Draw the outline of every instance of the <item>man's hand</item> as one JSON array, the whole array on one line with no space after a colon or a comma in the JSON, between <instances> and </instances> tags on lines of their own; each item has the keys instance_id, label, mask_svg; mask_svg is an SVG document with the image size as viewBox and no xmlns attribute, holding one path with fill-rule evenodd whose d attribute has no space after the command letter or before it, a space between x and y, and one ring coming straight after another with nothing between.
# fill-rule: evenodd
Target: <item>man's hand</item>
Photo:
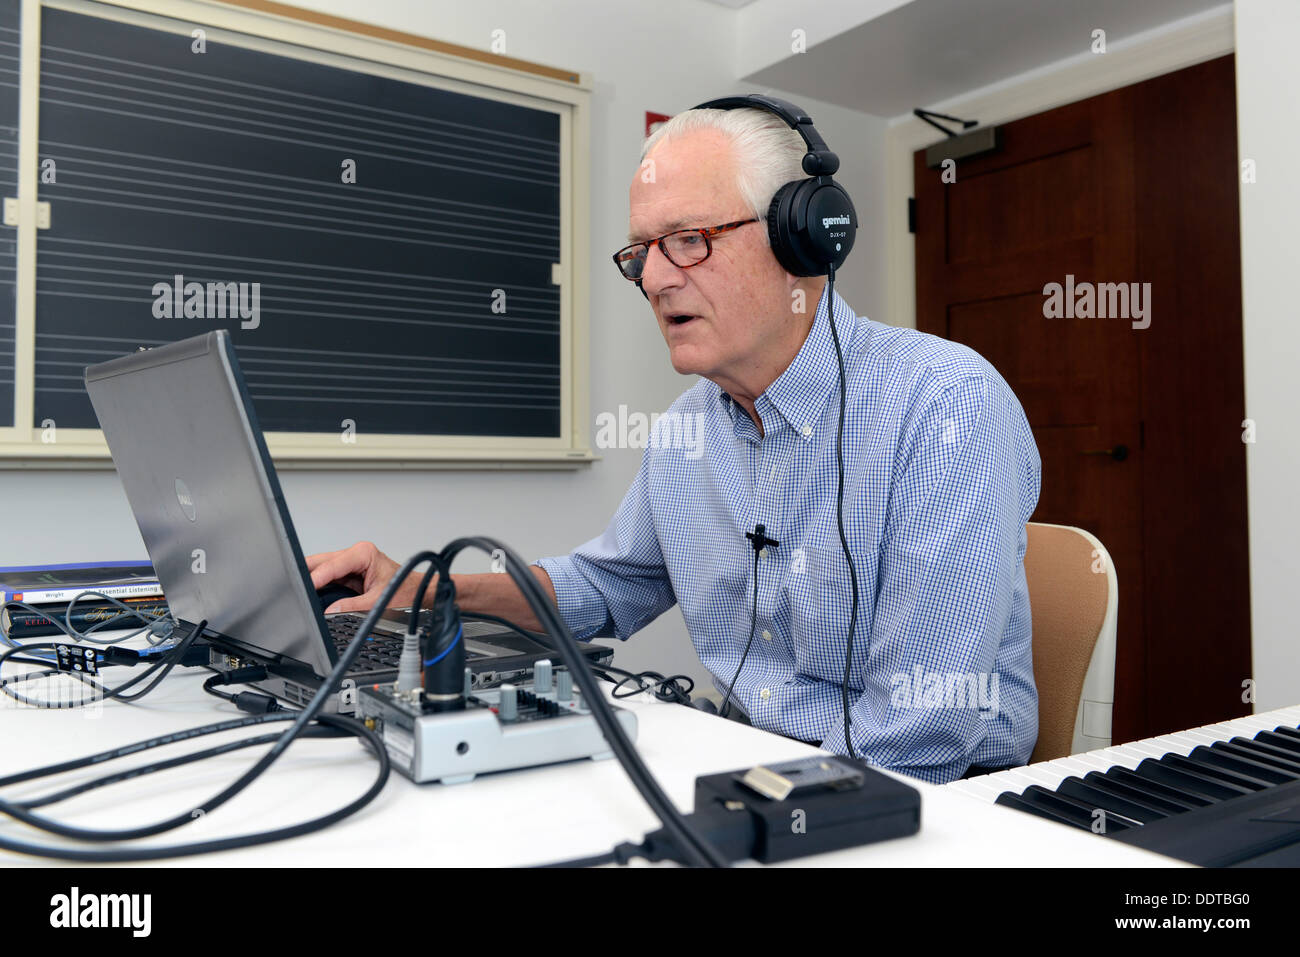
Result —
<instances>
[{"instance_id":1,"label":"man's hand","mask_svg":"<svg viewBox=\"0 0 1300 957\"><path fill-rule=\"evenodd\" d=\"M360 593L357 597L338 600L324 611L328 613L366 611L373 607L400 566L370 542L360 542L346 549L307 556L306 560L314 589L318 590L333 582L337 582ZM421 574L414 574L407 579L391 601L389 607L409 607L414 601Z\"/></svg>"}]
</instances>

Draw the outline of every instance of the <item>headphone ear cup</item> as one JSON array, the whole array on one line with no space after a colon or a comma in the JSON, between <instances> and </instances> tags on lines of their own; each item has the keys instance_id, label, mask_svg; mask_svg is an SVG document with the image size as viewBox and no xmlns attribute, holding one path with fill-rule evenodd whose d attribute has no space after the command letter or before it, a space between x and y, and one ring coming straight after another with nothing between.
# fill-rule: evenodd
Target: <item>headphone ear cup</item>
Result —
<instances>
[{"instance_id":1,"label":"headphone ear cup","mask_svg":"<svg viewBox=\"0 0 1300 957\"><path fill-rule=\"evenodd\" d=\"M798 256L795 246L797 225L792 215L794 197L796 193L807 181L791 181L779 188L769 206L767 216L767 226L769 242L774 255L780 264L786 271L799 276L814 275L806 270L808 265Z\"/></svg>"},{"instance_id":2,"label":"headphone ear cup","mask_svg":"<svg viewBox=\"0 0 1300 957\"><path fill-rule=\"evenodd\" d=\"M853 246L857 225L856 212L846 191L833 181L808 179L785 184L777 192L769 208L767 219L769 241L775 256L784 269L795 276L824 276L832 265L838 269Z\"/></svg>"}]
</instances>

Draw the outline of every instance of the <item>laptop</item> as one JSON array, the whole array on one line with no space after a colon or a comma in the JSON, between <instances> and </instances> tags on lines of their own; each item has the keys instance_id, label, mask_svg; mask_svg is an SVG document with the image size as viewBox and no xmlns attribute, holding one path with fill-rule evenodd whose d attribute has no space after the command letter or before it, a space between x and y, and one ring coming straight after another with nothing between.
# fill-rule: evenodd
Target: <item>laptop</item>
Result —
<instances>
[{"instance_id":1,"label":"laptop","mask_svg":"<svg viewBox=\"0 0 1300 957\"><path fill-rule=\"evenodd\" d=\"M249 684L297 707L309 702L363 622L362 613L323 614L227 330L219 330L87 367L85 385L171 612L184 628L206 619L212 669L222 671L253 665L266 666L269 678ZM542 638L465 616L465 653L475 688L529 678L535 661L556 656ZM357 685L393 681L409 613L391 609L381 618L328 710L352 713ZM613 649L583 643L582 652L595 664L608 663Z\"/></svg>"}]
</instances>

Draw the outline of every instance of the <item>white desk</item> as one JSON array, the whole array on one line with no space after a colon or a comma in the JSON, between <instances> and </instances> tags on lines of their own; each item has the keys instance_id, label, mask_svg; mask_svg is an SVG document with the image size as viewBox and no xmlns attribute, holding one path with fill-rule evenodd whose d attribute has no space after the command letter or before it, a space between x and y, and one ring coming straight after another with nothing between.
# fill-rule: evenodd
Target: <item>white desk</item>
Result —
<instances>
[{"instance_id":1,"label":"white desk","mask_svg":"<svg viewBox=\"0 0 1300 957\"><path fill-rule=\"evenodd\" d=\"M360 813L313 835L248 849L163 862L194 866L249 867L262 865L329 866L529 865L601 853L659 827L615 760L588 761L486 776L464 785L415 785L394 771L383 793ZM922 828L917 836L791 862L796 864L842 866L1182 866L1179 862L904 777L922 792ZM238 715L234 707L200 691L207 671L179 669L139 704L103 703L98 712L32 710L0 697L1 773L7 774ZM259 831L327 813L361 793L373 779L375 764L356 739L300 741L243 794L199 821L149 842L170 844ZM667 793L684 812L692 808L695 776L819 753L807 745L643 695L622 703L638 713L640 753ZM170 817L220 790L265 751L261 746L85 794L44 811L62 821L93 827L125 827ZM40 793L112 770L210 746L222 740L284 729L288 724L271 724L157 749L98 768L6 789L6 797ZM3 818L0 834L46 844L59 839ZM0 852L5 866L49 862ZM111 668L106 679L116 685L132 671Z\"/></svg>"}]
</instances>

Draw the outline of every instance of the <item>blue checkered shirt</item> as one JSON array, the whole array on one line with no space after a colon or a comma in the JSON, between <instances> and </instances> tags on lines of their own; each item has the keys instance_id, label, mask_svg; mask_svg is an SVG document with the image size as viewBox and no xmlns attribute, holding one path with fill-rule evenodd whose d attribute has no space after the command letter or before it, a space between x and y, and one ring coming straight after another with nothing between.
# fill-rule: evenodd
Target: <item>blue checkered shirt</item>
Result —
<instances>
[{"instance_id":1,"label":"blue checkered shirt","mask_svg":"<svg viewBox=\"0 0 1300 957\"><path fill-rule=\"evenodd\" d=\"M1031 615L1023 562L1027 520L1037 505L1041 464L1029 425L1012 390L988 362L961 344L859 317L836 295L835 320L845 355L848 388L844 438L844 520L861 594L849 684L853 749L864 760L935 783L955 780L971 765L1002 766L1026 763L1037 736L1037 696L1031 664ZM635 479L606 531L566 556L540 560L556 588L559 610L577 638L631 635L677 603L695 648L721 692L731 682L750 636L755 554L744 535L761 523L776 542L758 560L756 636L732 695L754 725L844 753L842 689L851 585L836 526L836 433L839 411L837 364L823 295L810 333L792 363L754 403L764 431L717 385L703 379L677 399L664 420L702 428L656 429Z\"/></svg>"}]
</instances>

